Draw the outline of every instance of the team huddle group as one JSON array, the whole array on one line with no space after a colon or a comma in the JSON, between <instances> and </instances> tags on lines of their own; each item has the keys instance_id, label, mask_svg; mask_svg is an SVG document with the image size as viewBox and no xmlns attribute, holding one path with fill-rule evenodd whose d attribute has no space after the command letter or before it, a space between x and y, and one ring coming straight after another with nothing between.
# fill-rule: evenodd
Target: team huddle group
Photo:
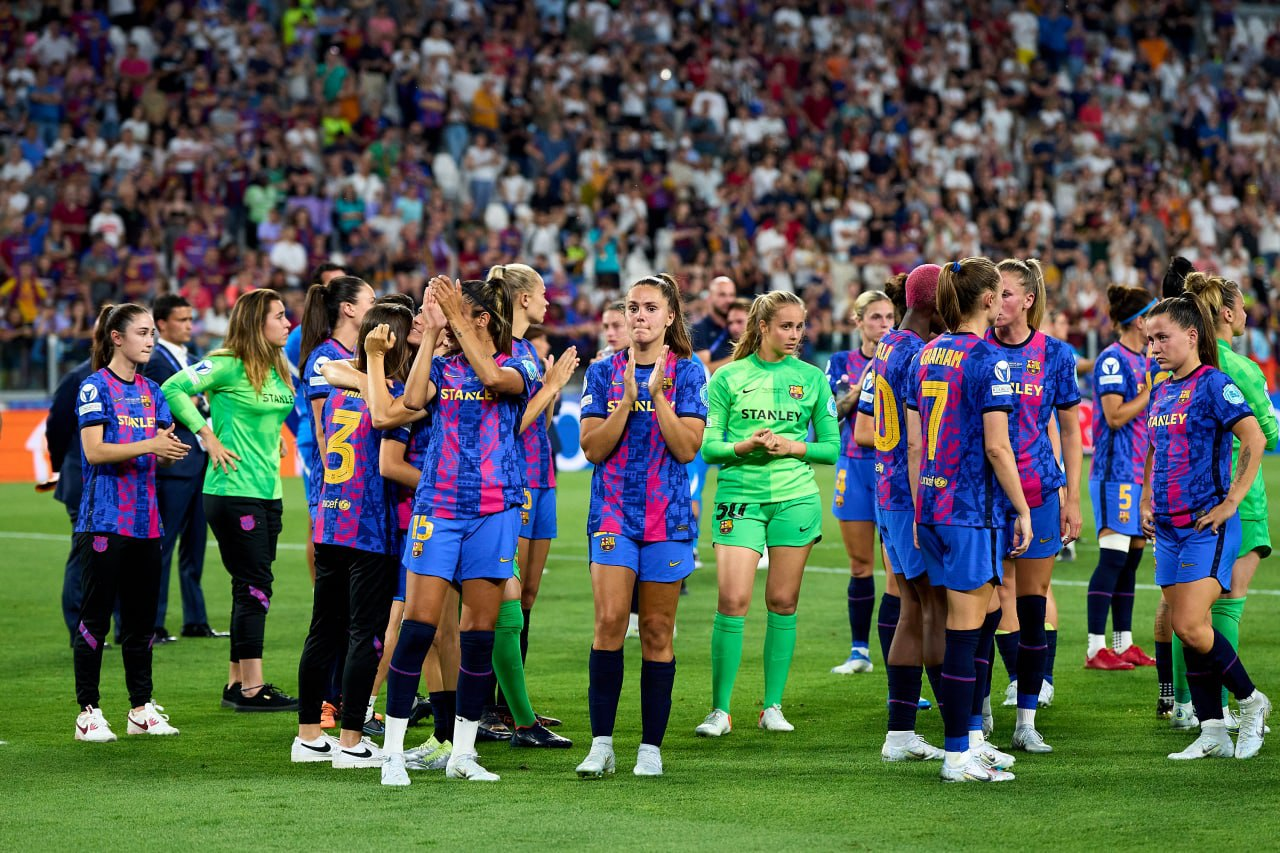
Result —
<instances>
[{"instance_id":1,"label":"team huddle group","mask_svg":"<svg viewBox=\"0 0 1280 853\"><path fill-rule=\"evenodd\" d=\"M633 773L658 777L676 669L672 638L682 583L694 569L704 466L720 465L711 524L719 595L712 631L712 708L695 734L715 738L732 731L731 700L758 566L767 566L762 730L792 731L781 706L795 646L800 583L824 516L813 464L837 464L834 510L850 556L849 613L853 648L836 673L868 672L875 534L879 533L888 580L877 620L890 688L885 761L940 760L943 781L1011 781L1014 757L990 744L990 678L996 641L1011 675L1007 704L1017 704L1011 750L1052 752L1035 725L1037 706L1050 702L1056 613L1049 582L1058 551L1079 536L1082 450L1076 356L1068 345L1040 331L1046 297L1037 261L972 259L921 267L856 300L861 348L833 356L826 373L796 357L805 333L805 303L791 292L757 296L728 357L711 374L695 354L676 281L662 274L637 280L603 318L609 346L587 369L581 404L581 449L594 466L587 522L595 613L588 696L592 743L576 774L595 779L615 772L614 734L630 620L640 636L641 735ZM235 303L225 345L158 386L140 373L155 344L155 320L142 305L105 307L96 324L92 372L77 395L85 489L75 529L84 564L82 617L74 641L78 740L115 740L98 704L102 650L117 597L131 734L178 734L152 697L151 642L161 558L155 472L191 451L174 430L181 423L208 452L203 505L233 585L230 666L222 704L243 711L297 711L291 761L380 768L382 785L408 786L410 770L443 770L448 778L497 781L478 761L476 739L508 739L513 747L571 747L532 706L524 678L528 623L556 527L555 475L547 418L579 362L573 348L553 358L538 327L547 310L544 281L530 266L496 265L484 281L431 280L420 306L336 270L309 289L302 323L297 393L316 430L305 479L313 526L314 602L294 699L263 680L263 639L281 519L281 427L296 400L285 351L291 328L277 293L251 290ZM1115 670L1156 663L1162 690L1157 711L1200 737L1172 758L1251 757L1261 748L1270 701L1254 687L1233 644L1250 575L1270 550L1259 461L1277 431L1257 368L1226 345L1244 326L1243 296L1233 282L1192 272L1182 294L1156 301L1139 288L1111 287L1111 313L1121 337L1095 361L1095 452L1090 482L1101 554L1089 591L1089 668ZM1132 642L1133 579L1146 541L1154 540L1161 597L1154 662ZM942 714L945 742L940 750L914 731L925 673ZM436 729L422 746L405 749L406 730L429 707ZM336 701L338 738L324 731ZM372 712L385 689L385 718Z\"/></svg>"}]
</instances>

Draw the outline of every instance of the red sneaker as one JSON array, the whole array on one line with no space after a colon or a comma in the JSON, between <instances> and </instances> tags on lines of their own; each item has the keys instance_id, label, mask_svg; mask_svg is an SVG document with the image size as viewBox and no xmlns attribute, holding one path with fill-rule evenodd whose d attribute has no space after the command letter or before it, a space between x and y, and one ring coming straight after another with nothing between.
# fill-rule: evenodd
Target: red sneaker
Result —
<instances>
[{"instance_id":1,"label":"red sneaker","mask_svg":"<svg viewBox=\"0 0 1280 853\"><path fill-rule=\"evenodd\" d=\"M1134 664L1122 658L1109 648L1105 647L1091 657L1086 657L1085 669L1106 670L1110 671L1119 670L1130 670L1134 668Z\"/></svg>"},{"instance_id":2,"label":"red sneaker","mask_svg":"<svg viewBox=\"0 0 1280 853\"><path fill-rule=\"evenodd\" d=\"M1156 665L1156 661L1135 644L1131 644L1126 651L1118 655L1119 659L1130 663L1137 667L1147 667Z\"/></svg>"}]
</instances>

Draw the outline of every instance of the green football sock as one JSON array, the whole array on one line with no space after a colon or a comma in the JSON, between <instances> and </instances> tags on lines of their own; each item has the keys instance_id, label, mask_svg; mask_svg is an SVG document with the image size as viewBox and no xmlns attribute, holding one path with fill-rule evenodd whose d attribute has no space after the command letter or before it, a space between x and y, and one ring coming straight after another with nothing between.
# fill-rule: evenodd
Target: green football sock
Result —
<instances>
[{"instance_id":1,"label":"green football sock","mask_svg":"<svg viewBox=\"0 0 1280 853\"><path fill-rule=\"evenodd\" d=\"M1223 635L1235 650L1239 649L1239 630L1240 622L1247 597L1243 598L1220 598L1211 607L1211 620L1213 628ZM1224 686L1222 693L1222 705L1227 706L1228 693Z\"/></svg>"},{"instance_id":2,"label":"green football sock","mask_svg":"<svg viewBox=\"0 0 1280 853\"><path fill-rule=\"evenodd\" d=\"M517 726L525 727L534 725L536 720L527 691L523 664L521 660L519 638L524 623L520 600L503 601L495 625L492 662L498 683L505 697L507 705Z\"/></svg>"},{"instance_id":3,"label":"green football sock","mask_svg":"<svg viewBox=\"0 0 1280 853\"><path fill-rule=\"evenodd\" d=\"M765 680L764 703L765 708L780 704L794 654L796 641L796 615L783 615L769 612L767 616L767 625L764 648Z\"/></svg>"},{"instance_id":4,"label":"green football sock","mask_svg":"<svg viewBox=\"0 0 1280 853\"><path fill-rule=\"evenodd\" d=\"M742 656L745 617L726 616L718 612L714 616L712 636L712 707L729 713L732 693Z\"/></svg>"},{"instance_id":5,"label":"green football sock","mask_svg":"<svg viewBox=\"0 0 1280 853\"><path fill-rule=\"evenodd\" d=\"M1186 666L1182 642L1178 636L1174 633L1171 643L1173 684L1175 701L1182 704L1190 703L1192 700L1186 676Z\"/></svg>"}]
</instances>

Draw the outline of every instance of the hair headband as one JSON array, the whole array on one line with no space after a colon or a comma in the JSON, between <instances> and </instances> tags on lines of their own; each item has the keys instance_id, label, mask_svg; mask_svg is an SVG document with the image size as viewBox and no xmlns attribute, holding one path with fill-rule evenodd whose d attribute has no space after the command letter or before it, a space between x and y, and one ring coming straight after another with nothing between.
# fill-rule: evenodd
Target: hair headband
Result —
<instances>
[{"instance_id":1,"label":"hair headband","mask_svg":"<svg viewBox=\"0 0 1280 853\"><path fill-rule=\"evenodd\" d=\"M1147 313L1160 301L1153 298L1148 304L1128 318L1121 321L1121 325L1127 325Z\"/></svg>"}]
</instances>

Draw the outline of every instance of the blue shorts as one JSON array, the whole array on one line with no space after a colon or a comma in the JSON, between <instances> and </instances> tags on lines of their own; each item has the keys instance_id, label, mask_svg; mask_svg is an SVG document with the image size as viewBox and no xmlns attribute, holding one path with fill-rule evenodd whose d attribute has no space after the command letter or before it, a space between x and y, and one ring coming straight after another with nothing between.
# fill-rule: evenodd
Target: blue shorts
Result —
<instances>
[{"instance_id":1,"label":"blue shorts","mask_svg":"<svg viewBox=\"0 0 1280 853\"><path fill-rule=\"evenodd\" d=\"M314 446L308 445L298 445L296 454L299 473L301 477L305 496L313 519L317 507L318 495L312 495L312 460L315 450Z\"/></svg>"},{"instance_id":2,"label":"blue shorts","mask_svg":"<svg viewBox=\"0 0 1280 853\"><path fill-rule=\"evenodd\" d=\"M402 603L405 601L407 586L407 570L404 559L399 560L397 588L396 594L393 597L393 601L397 601Z\"/></svg>"},{"instance_id":3,"label":"blue shorts","mask_svg":"<svg viewBox=\"0 0 1280 853\"><path fill-rule=\"evenodd\" d=\"M1210 578L1216 579L1224 591L1229 591L1232 582L1233 566L1242 541L1242 525L1238 514L1231 517L1215 534L1209 529L1197 532L1194 527L1179 528L1158 519L1155 524L1155 583L1162 587Z\"/></svg>"},{"instance_id":4,"label":"blue shorts","mask_svg":"<svg viewBox=\"0 0 1280 853\"><path fill-rule=\"evenodd\" d=\"M1043 505L1031 509L1032 539L1029 547L1018 559L1037 559L1055 557L1062 549L1060 502L1059 492L1055 489L1045 493ZM1012 515L1004 530L1004 546L1011 549L1014 539L1016 515Z\"/></svg>"},{"instance_id":5,"label":"blue shorts","mask_svg":"<svg viewBox=\"0 0 1280 853\"><path fill-rule=\"evenodd\" d=\"M921 524L918 528L918 536L931 584L957 591L970 591L992 582L998 585L1002 583L1002 558L1007 552L1003 529L997 528L980 528L949 525L933 525Z\"/></svg>"},{"instance_id":6,"label":"blue shorts","mask_svg":"<svg viewBox=\"0 0 1280 853\"><path fill-rule=\"evenodd\" d=\"M837 461L832 511L835 518L840 521L874 521L876 504L874 459L856 459L840 455Z\"/></svg>"},{"instance_id":7,"label":"blue shorts","mask_svg":"<svg viewBox=\"0 0 1280 853\"><path fill-rule=\"evenodd\" d=\"M882 542L894 573L912 581L926 573L926 567L921 550L915 547L913 536L914 513L910 511L892 511L876 509L877 522Z\"/></svg>"},{"instance_id":8,"label":"blue shorts","mask_svg":"<svg viewBox=\"0 0 1280 853\"><path fill-rule=\"evenodd\" d=\"M690 463L685 465L690 483L690 493L692 501L700 503L702 499L702 494L706 481L709 467L699 452Z\"/></svg>"},{"instance_id":9,"label":"blue shorts","mask_svg":"<svg viewBox=\"0 0 1280 853\"><path fill-rule=\"evenodd\" d=\"M525 500L520 510L520 538L546 540L555 539L557 535L556 492L555 488L524 489Z\"/></svg>"},{"instance_id":10,"label":"blue shorts","mask_svg":"<svg viewBox=\"0 0 1280 853\"><path fill-rule=\"evenodd\" d=\"M1118 533L1132 537L1142 536L1139 508L1141 485L1134 483L1106 482L1090 480L1089 489L1095 520L1095 530L1100 531L1106 528Z\"/></svg>"},{"instance_id":11,"label":"blue shorts","mask_svg":"<svg viewBox=\"0 0 1280 853\"><path fill-rule=\"evenodd\" d=\"M694 544L692 540L646 542L614 533L595 532L591 538L591 562L602 565L626 567L636 573L638 581L665 583L683 580L691 574L694 568Z\"/></svg>"},{"instance_id":12,"label":"blue shorts","mask_svg":"<svg viewBox=\"0 0 1280 853\"><path fill-rule=\"evenodd\" d=\"M412 517L403 560L408 571L421 576L439 577L455 584L474 579L506 580L512 577L516 557L519 526L518 508L512 507L498 513L468 518L446 519L416 514Z\"/></svg>"}]
</instances>

